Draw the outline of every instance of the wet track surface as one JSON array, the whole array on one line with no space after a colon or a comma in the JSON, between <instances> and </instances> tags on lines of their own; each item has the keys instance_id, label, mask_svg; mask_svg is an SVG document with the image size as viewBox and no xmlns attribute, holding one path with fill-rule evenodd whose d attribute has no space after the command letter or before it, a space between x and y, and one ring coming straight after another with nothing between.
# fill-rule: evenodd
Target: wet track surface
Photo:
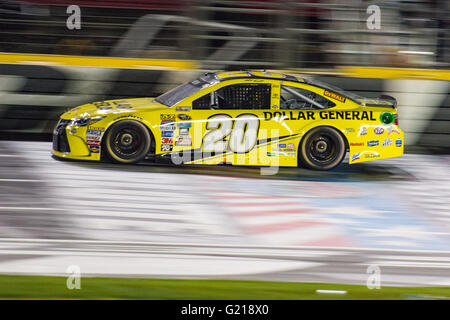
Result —
<instances>
[{"instance_id":1,"label":"wet track surface","mask_svg":"<svg viewBox=\"0 0 450 320\"><path fill-rule=\"evenodd\" d=\"M51 143L2 141L0 147L0 273L63 274L69 265L79 265L84 275L203 278L221 278L325 282L366 283L368 265L380 266L383 285L450 285L450 158L445 156L407 155L401 158L354 165L344 164L332 172L319 172L293 168L280 168L276 175L261 175L260 168L220 166L175 166L148 162L138 165L122 165L55 160L50 155Z\"/></svg>"}]
</instances>

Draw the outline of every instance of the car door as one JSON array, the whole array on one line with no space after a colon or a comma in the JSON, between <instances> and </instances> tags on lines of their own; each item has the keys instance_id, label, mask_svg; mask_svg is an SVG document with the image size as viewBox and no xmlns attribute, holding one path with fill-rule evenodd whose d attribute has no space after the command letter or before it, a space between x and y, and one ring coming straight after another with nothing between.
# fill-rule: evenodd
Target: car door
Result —
<instances>
[{"instance_id":1,"label":"car door","mask_svg":"<svg viewBox=\"0 0 450 320\"><path fill-rule=\"evenodd\" d=\"M280 165L287 166L297 166L298 149L303 134L303 129L316 120L318 116L318 112L322 110L334 107L336 104L315 92L306 86L300 83L285 82L283 81L280 88L278 102L277 101L278 108L269 115L271 121L279 122L280 134L279 142L277 150L280 160Z\"/></svg>"},{"instance_id":2,"label":"car door","mask_svg":"<svg viewBox=\"0 0 450 320\"><path fill-rule=\"evenodd\" d=\"M205 163L210 164L227 163L243 165L267 165L267 153L261 148L261 144L266 145L270 135L271 126L265 119L265 113L270 112L272 107L272 103L279 99L273 88L275 81L268 79L236 79L222 82L199 93L190 103L190 115L193 126L192 146L194 151L195 163Z\"/></svg>"}]
</instances>

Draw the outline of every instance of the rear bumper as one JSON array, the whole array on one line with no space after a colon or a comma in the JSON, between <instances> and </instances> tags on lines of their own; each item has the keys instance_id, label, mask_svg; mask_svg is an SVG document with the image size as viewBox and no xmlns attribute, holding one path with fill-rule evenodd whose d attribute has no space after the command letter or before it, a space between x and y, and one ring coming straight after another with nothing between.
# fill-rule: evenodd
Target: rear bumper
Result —
<instances>
[{"instance_id":1,"label":"rear bumper","mask_svg":"<svg viewBox=\"0 0 450 320\"><path fill-rule=\"evenodd\" d=\"M388 126L366 126L367 134L355 136L350 140L349 138L350 152L349 163L351 164L369 161L398 157L402 156L404 153L404 140L405 134L397 125L390 125ZM374 131L379 128L383 128L383 133L379 133L379 129L377 135Z\"/></svg>"}]
</instances>

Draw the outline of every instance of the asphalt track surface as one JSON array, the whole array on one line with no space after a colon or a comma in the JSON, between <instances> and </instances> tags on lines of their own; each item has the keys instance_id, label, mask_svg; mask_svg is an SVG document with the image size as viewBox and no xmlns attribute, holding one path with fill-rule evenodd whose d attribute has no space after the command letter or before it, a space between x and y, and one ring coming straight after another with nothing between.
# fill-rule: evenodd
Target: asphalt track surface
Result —
<instances>
[{"instance_id":1,"label":"asphalt track surface","mask_svg":"<svg viewBox=\"0 0 450 320\"><path fill-rule=\"evenodd\" d=\"M66 275L68 266L78 266L84 276L97 276L232 279L326 282L365 284L375 268L380 271L381 285L422 286L450 286L450 157L408 154L400 158L352 165L344 164L332 172L318 172L295 168L282 168L274 175L261 175L260 168L221 166L177 166L147 162L137 165L123 165L54 160L50 154L51 143L0 141L0 274Z\"/></svg>"}]
</instances>

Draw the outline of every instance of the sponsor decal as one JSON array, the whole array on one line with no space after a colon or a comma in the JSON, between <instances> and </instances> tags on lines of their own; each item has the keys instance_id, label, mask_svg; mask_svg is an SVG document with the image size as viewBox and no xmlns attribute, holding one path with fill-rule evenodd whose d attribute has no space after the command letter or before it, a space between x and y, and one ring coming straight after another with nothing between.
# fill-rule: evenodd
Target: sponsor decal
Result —
<instances>
[{"instance_id":1,"label":"sponsor decal","mask_svg":"<svg viewBox=\"0 0 450 320\"><path fill-rule=\"evenodd\" d=\"M374 152L375 153L365 153L365 158L377 158L381 156L379 154Z\"/></svg>"},{"instance_id":2,"label":"sponsor decal","mask_svg":"<svg viewBox=\"0 0 450 320\"><path fill-rule=\"evenodd\" d=\"M132 107L129 103L119 100L115 101L114 100L110 101L106 101L94 102L93 104L97 109L104 110L108 110L113 108L120 109L131 109Z\"/></svg>"},{"instance_id":3,"label":"sponsor decal","mask_svg":"<svg viewBox=\"0 0 450 320\"><path fill-rule=\"evenodd\" d=\"M364 146L364 142L353 142L349 144L351 145L349 146Z\"/></svg>"},{"instance_id":4,"label":"sponsor decal","mask_svg":"<svg viewBox=\"0 0 450 320\"><path fill-rule=\"evenodd\" d=\"M374 128L374 132L376 135L380 135L384 133L384 128L380 127L376 127Z\"/></svg>"},{"instance_id":5,"label":"sponsor decal","mask_svg":"<svg viewBox=\"0 0 450 320\"><path fill-rule=\"evenodd\" d=\"M190 136L177 136L176 139L175 145L178 146L190 146L192 145L191 138Z\"/></svg>"},{"instance_id":6,"label":"sponsor decal","mask_svg":"<svg viewBox=\"0 0 450 320\"><path fill-rule=\"evenodd\" d=\"M144 120L141 118L136 116L130 115L124 115L120 116L114 119L114 120L125 119L131 119Z\"/></svg>"},{"instance_id":7,"label":"sponsor decal","mask_svg":"<svg viewBox=\"0 0 450 320\"><path fill-rule=\"evenodd\" d=\"M392 134L390 133L395 133L400 134L400 132L396 127L390 126L387 129L388 135Z\"/></svg>"},{"instance_id":8,"label":"sponsor decal","mask_svg":"<svg viewBox=\"0 0 450 320\"><path fill-rule=\"evenodd\" d=\"M386 140L385 138L382 144L382 147L384 147L392 145L393 143L392 139L387 138Z\"/></svg>"},{"instance_id":9,"label":"sponsor decal","mask_svg":"<svg viewBox=\"0 0 450 320\"><path fill-rule=\"evenodd\" d=\"M87 145L90 146L100 146L101 142L100 140L87 140Z\"/></svg>"},{"instance_id":10,"label":"sponsor decal","mask_svg":"<svg viewBox=\"0 0 450 320\"><path fill-rule=\"evenodd\" d=\"M352 162L353 161L360 159L361 153L357 153L353 154L351 160L352 158Z\"/></svg>"},{"instance_id":11,"label":"sponsor decal","mask_svg":"<svg viewBox=\"0 0 450 320\"><path fill-rule=\"evenodd\" d=\"M159 127L161 131L175 131L176 129L175 123L172 121L164 120L162 121L161 122L160 127Z\"/></svg>"},{"instance_id":12,"label":"sponsor decal","mask_svg":"<svg viewBox=\"0 0 450 320\"><path fill-rule=\"evenodd\" d=\"M174 137L174 132L172 131L162 131L161 133L161 137Z\"/></svg>"},{"instance_id":13,"label":"sponsor decal","mask_svg":"<svg viewBox=\"0 0 450 320\"><path fill-rule=\"evenodd\" d=\"M161 144L173 144L173 138L161 138Z\"/></svg>"},{"instance_id":14,"label":"sponsor decal","mask_svg":"<svg viewBox=\"0 0 450 320\"><path fill-rule=\"evenodd\" d=\"M162 144L161 147L161 151L165 152L169 152L173 151L173 145L171 144Z\"/></svg>"},{"instance_id":15,"label":"sponsor decal","mask_svg":"<svg viewBox=\"0 0 450 320\"><path fill-rule=\"evenodd\" d=\"M278 154L273 152L267 152L267 156L270 157L278 156Z\"/></svg>"},{"instance_id":16,"label":"sponsor decal","mask_svg":"<svg viewBox=\"0 0 450 320\"><path fill-rule=\"evenodd\" d=\"M372 140L374 141L369 141L367 142L367 146L371 147L376 146L380 145L379 144L379 141L377 140Z\"/></svg>"},{"instance_id":17,"label":"sponsor decal","mask_svg":"<svg viewBox=\"0 0 450 320\"><path fill-rule=\"evenodd\" d=\"M183 114L179 114L178 117L180 120L191 120L191 117L189 115Z\"/></svg>"},{"instance_id":18,"label":"sponsor decal","mask_svg":"<svg viewBox=\"0 0 450 320\"><path fill-rule=\"evenodd\" d=\"M392 124L395 120L395 115L393 113L389 112L382 112L380 116L380 120L382 123L387 125Z\"/></svg>"},{"instance_id":19,"label":"sponsor decal","mask_svg":"<svg viewBox=\"0 0 450 320\"><path fill-rule=\"evenodd\" d=\"M321 119L328 120L363 120L374 121L378 120L374 116L373 111L321 111L317 112L311 111L282 111L270 112L266 111L268 112L264 112L264 120L267 121L274 119L279 120L317 120Z\"/></svg>"},{"instance_id":20,"label":"sponsor decal","mask_svg":"<svg viewBox=\"0 0 450 320\"><path fill-rule=\"evenodd\" d=\"M104 128L98 127L94 127L88 126L87 130L94 130L103 132L104 130Z\"/></svg>"},{"instance_id":21,"label":"sponsor decal","mask_svg":"<svg viewBox=\"0 0 450 320\"><path fill-rule=\"evenodd\" d=\"M396 139L395 143L396 141L396 146L399 147L403 146L402 145L402 140L399 138L397 139Z\"/></svg>"},{"instance_id":22,"label":"sponsor decal","mask_svg":"<svg viewBox=\"0 0 450 320\"><path fill-rule=\"evenodd\" d=\"M101 143L101 139L102 133L104 131L99 130L89 129L87 129L86 134L86 141L90 151L93 153L99 153L99 147Z\"/></svg>"},{"instance_id":23,"label":"sponsor decal","mask_svg":"<svg viewBox=\"0 0 450 320\"><path fill-rule=\"evenodd\" d=\"M183 136L189 136L189 128L180 128L179 130L179 134Z\"/></svg>"},{"instance_id":24,"label":"sponsor decal","mask_svg":"<svg viewBox=\"0 0 450 320\"><path fill-rule=\"evenodd\" d=\"M324 95L333 99L337 100L341 102L345 102L346 100L346 98L340 95L330 91L326 90L324 90Z\"/></svg>"},{"instance_id":25,"label":"sponsor decal","mask_svg":"<svg viewBox=\"0 0 450 320\"><path fill-rule=\"evenodd\" d=\"M160 130L163 131L174 131L176 130L176 126L168 125L163 125L165 126L160 126Z\"/></svg>"},{"instance_id":26,"label":"sponsor decal","mask_svg":"<svg viewBox=\"0 0 450 320\"><path fill-rule=\"evenodd\" d=\"M113 109L111 108L113 107L110 102L104 101L100 101L98 102L91 103L98 109L103 110Z\"/></svg>"},{"instance_id":27,"label":"sponsor decal","mask_svg":"<svg viewBox=\"0 0 450 320\"><path fill-rule=\"evenodd\" d=\"M101 130L87 129L86 134L86 138L90 137L95 138L100 138L102 134L102 131Z\"/></svg>"},{"instance_id":28,"label":"sponsor decal","mask_svg":"<svg viewBox=\"0 0 450 320\"><path fill-rule=\"evenodd\" d=\"M288 150L279 151L276 150L273 152L270 153L278 156L284 156L293 157L297 156L297 153L295 152L285 152Z\"/></svg>"},{"instance_id":29,"label":"sponsor decal","mask_svg":"<svg viewBox=\"0 0 450 320\"><path fill-rule=\"evenodd\" d=\"M297 152L296 148L294 143L288 143L290 144L283 143L279 143L273 150L278 152L279 155L284 155L291 156L289 153L289 155L286 153ZM284 154L281 153L284 152Z\"/></svg>"},{"instance_id":30,"label":"sponsor decal","mask_svg":"<svg viewBox=\"0 0 450 320\"><path fill-rule=\"evenodd\" d=\"M160 120L165 121L175 121L176 117L175 119L175 114L161 114L160 116Z\"/></svg>"},{"instance_id":31,"label":"sponsor decal","mask_svg":"<svg viewBox=\"0 0 450 320\"><path fill-rule=\"evenodd\" d=\"M184 112L189 111L192 109L188 106L178 106L180 107L176 107L176 111L182 111Z\"/></svg>"},{"instance_id":32,"label":"sponsor decal","mask_svg":"<svg viewBox=\"0 0 450 320\"><path fill-rule=\"evenodd\" d=\"M124 103L120 103L122 104L117 104L116 108L119 109L132 109L132 106L128 104Z\"/></svg>"},{"instance_id":33,"label":"sponsor decal","mask_svg":"<svg viewBox=\"0 0 450 320\"><path fill-rule=\"evenodd\" d=\"M177 127L182 128L190 128L192 124L190 123L192 122L178 122L177 125Z\"/></svg>"},{"instance_id":34,"label":"sponsor decal","mask_svg":"<svg viewBox=\"0 0 450 320\"><path fill-rule=\"evenodd\" d=\"M100 146L96 145L89 145L89 149L91 153L100 153Z\"/></svg>"},{"instance_id":35,"label":"sponsor decal","mask_svg":"<svg viewBox=\"0 0 450 320\"><path fill-rule=\"evenodd\" d=\"M359 129L358 136L362 136L367 134L367 129L366 127L362 127Z\"/></svg>"},{"instance_id":36,"label":"sponsor decal","mask_svg":"<svg viewBox=\"0 0 450 320\"><path fill-rule=\"evenodd\" d=\"M354 132L356 131L352 128L346 128L345 130L345 134L352 133L350 132Z\"/></svg>"}]
</instances>

